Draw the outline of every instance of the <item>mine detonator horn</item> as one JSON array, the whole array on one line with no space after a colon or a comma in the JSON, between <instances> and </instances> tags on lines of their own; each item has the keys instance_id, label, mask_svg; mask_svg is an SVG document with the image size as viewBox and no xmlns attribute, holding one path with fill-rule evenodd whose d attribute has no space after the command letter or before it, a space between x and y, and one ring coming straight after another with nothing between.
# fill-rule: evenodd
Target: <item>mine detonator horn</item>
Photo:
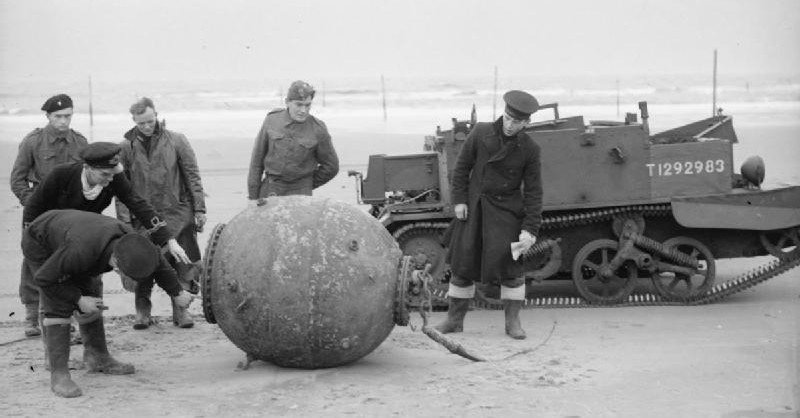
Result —
<instances>
[{"instance_id":1,"label":"mine detonator horn","mask_svg":"<svg viewBox=\"0 0 800 418\"><path fill-rule=\"evenodd\" d=\"M649 116L647 106L647 102L645 101L641 101L637 103L640 110L642 121L642 125L645 132L649 134L649 121L648 123Z\"/></svg>"}]
</instances>

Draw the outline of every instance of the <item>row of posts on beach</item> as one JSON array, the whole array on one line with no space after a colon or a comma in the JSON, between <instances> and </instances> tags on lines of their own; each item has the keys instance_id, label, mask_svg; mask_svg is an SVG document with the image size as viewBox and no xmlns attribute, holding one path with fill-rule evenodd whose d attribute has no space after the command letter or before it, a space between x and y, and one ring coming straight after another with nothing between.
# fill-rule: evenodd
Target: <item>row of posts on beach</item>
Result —
<instances>
[{"instance_id":1,"label":"row of posts on beach","mask_svg":"<svg viewBox=\"0 0 800 418\"><path fill-rule=\"evenodd\" d=\"M713 55L712 100L712 116L715 116L717 107L716 103L717 95L717 50L714 48ZM387 104L386 85L384 75L380 74L381 94L381 105L383 118L384 122L388 120ZM492 112L492 120L496 119L497 115L498 79L498 67L494 65L493 95ZM90 139L94 139L93 133L94 127L92 97L92 79L89 75L89 109ZM618 77L615 81L616 95L616 112L618 118L620 115L620 85ZM326 88L325 83L323 80L320 91L321 97L321 106L326 108ZM283 97L283 91L280 91L278 97Z\"/></svg>"}]
</instances>

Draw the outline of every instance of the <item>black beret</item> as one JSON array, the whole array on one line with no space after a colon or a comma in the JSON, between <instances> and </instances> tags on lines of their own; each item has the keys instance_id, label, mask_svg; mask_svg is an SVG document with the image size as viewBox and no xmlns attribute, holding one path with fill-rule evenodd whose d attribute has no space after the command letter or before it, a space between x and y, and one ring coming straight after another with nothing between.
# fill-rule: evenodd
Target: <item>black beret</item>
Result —
<instances>
[{"instance_id":1,"label":"black beret","mask_svg":"<svg viewBox=\"0 0 800 418\"><path fill-rule=\"evenodd\" d=\"M147 278L151 276L160 262L160 250L150 240L143 236L136 233L128 233L119 239L114 249L114 253L117 260L117 266L123 274L135 280L139 280Z\"/></svg>"},{"instance_id":2,"label":"black beret","mask_svg":"<svg viewBox=\"0 0 800 418\"><path fill-rule=\"evenodd\" d=\"M506 108L510 116L519 119L525 119L538 110L539 105L535 97L523 91L517 90L511 90L504 94L503 99L506 104Z\"/></svg>"},{"instance_id":3,"label":"black beret","mask_svg":"<svg viewBox=\"0 0 800 418\"><path fill-rule=\"evenodd\" d=\"M94 168L116 168L120 162L120 156L121 148L118 144L110 142L95 142L91 143L81 151L81 157L85 163Z\"/></svg>"},{"instance_id":4,"label":"black beret","mask_svg":"<svg viewBox=\"0 0 800 418\"><path fill-rule=\"evenodd\" d=\"M50 113L68 108L72 108L73 104L72 100L68 95L64 94L59 94L50 98L42 105L41 110Z\"/></svg>"}]
</instances>

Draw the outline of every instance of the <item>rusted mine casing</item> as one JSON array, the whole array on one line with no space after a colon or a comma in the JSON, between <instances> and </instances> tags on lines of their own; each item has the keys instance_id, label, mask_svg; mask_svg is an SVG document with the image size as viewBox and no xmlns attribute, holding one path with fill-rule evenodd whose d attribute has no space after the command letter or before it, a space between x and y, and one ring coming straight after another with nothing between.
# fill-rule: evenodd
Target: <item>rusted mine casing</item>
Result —
<instances>
[{"instance_id":1,"label":"rusted mine casing","mask_svg":"<svg viewBox=\"0 0 800 418\"><path fill-rule=\"evenodd\" d=\"M268 197L265 205L244 210L227 224L218 239L207 277L212 310L220 328L232 342L255 359L265 360L281 366L312 369L338 366L355 361L368 354L384 341L394 327L393 312L401 251L392 237L378 221L354 206L333 200L304 196Z\"/></svg>"}]
</instances>

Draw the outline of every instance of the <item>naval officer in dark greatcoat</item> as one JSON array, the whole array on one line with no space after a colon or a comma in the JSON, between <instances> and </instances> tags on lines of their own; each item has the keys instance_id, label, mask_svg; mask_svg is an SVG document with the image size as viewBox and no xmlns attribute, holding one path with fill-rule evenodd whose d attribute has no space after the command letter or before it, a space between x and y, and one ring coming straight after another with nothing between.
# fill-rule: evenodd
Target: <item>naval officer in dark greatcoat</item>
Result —
<instances>
[{"instance_id":1,"label":"naval officer in dark greatcoat","mask_svg":"<svg viewBox=\"0 0 800 418\"><path fill-rule=\"evenodd\" d=\"M450 261L453 274L448 289L449 307L447 319L436 327L441 333L462 332L464 318L475 293L475 282L500 286L500 295L505 311L505 333L515 339L524 339L526 335L520 324L519 313L525 298L525 281L521 264L512 258L511 243L518 242L526 249L534 244L541 224L542 202L542 184L540 174L540 148L523 129L538 108L538 101L531 95L517 89L504 94L505 108L502 116L491 123L477 123L468 136L458 157L452 180L452 195L456 217L450 247Z\"/></svg>"}]
</instances>

